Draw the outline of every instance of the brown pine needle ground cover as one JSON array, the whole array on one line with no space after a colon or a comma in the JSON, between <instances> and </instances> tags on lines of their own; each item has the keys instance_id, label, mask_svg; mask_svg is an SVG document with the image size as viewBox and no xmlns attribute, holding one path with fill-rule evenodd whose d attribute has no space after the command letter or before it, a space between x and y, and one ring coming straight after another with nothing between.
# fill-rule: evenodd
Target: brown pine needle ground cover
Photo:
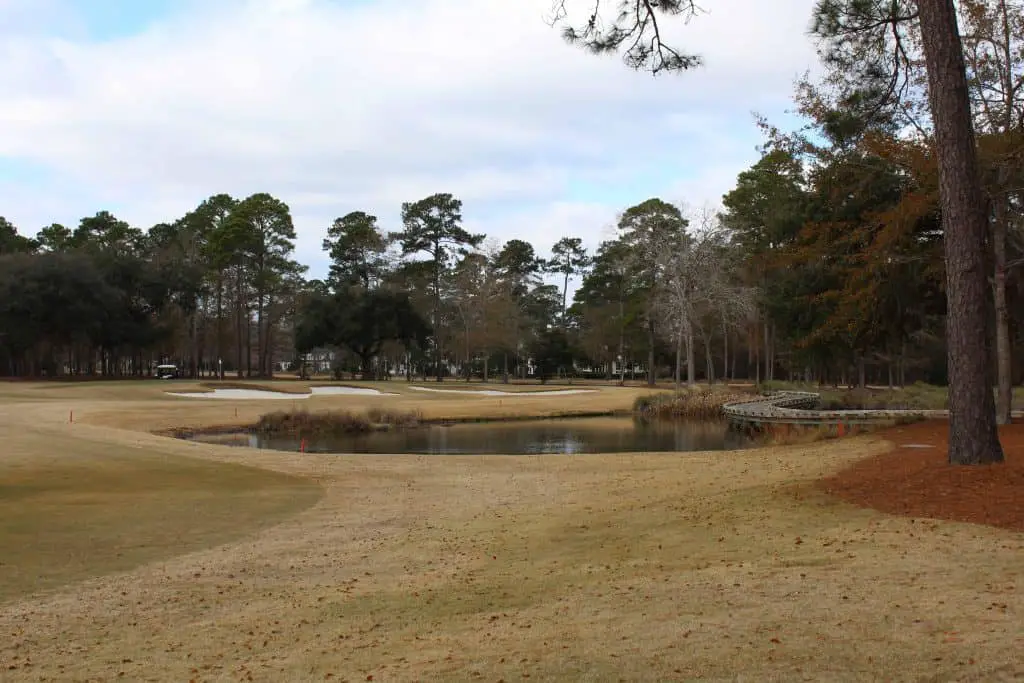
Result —
<instances>
[{"instance_id":1,"label":"brown pine needle ground cover","mask_svg":"<svg viewBox=\"0 0 1024 683\"><path fill-rule=\"evenodd\" d=\"M947 464L948 422L944 420L931 420L911 425L890 428L882 436L895 445L889 451L861 461L849 468L821 481L823 490L855 504L894 514L986 524L1024 532L1024 422L1001 426L999 432L1006 459L1003 464L972 467L957 467Z\"/></svg>"},{"instance_id":2,"label":"brown pine needle ground cover","mask_svg":"<svg viewBox=\"0 0 1024 683\"><path fill-rule=\"evenodd\" d=\"M338 456L259 451L175 440L146 433L178 418L213 424L239 413L281 409L282 405L162 399L156 387L102 388L102 400L54 389L48 402L0 391L0 419L6 443L22 444L27 422L42 434L67 435L60 451L74 456L86 441L112 452L147 454L164 462L238 463L314 481L324 489L320 502L274 525L233 540L115 573L99 567L93 578L40 593L24 593L0 604L0 680L387 681L539 680L630 681L713 680L1009 680L1023 674L1024 598L1020 591L1024 540L1020 532L964 523L913 520L851 505L821 492L815 482L893 447L879 435L733 453L566 456ZM492 399L415 399L403 396L397 404L442 417L446 411L524 411L523 402L508 409ZM306 407L349 409L373 404L364 396L304 401ZM631 404L636 393L573 396L596 405ZM556 410L555 404L539 403L535 411ZM66 424L73 403L77 421Z\"/></svg>"}]
</instances>

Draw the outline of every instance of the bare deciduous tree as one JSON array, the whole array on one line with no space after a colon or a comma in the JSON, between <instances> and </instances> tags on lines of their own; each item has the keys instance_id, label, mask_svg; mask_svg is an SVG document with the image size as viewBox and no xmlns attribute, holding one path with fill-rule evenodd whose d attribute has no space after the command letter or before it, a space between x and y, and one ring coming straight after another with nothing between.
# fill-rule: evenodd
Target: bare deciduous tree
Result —
<instances>
[{"instance_id":1,"label":"bare deciduous tree","mask_svg":"<svg viewBox=\"0 0 1024 683\"><path fill-rule=\"evenodd\" d=\"M675 378L677 385L681 383L682 352L685 347L688 385L696 383L694 336L699 333L703 342L709 383L714 379L711 345L714 326L721 323L727 341L728 330L753 315L756 297L753 289L742 285L736 276L737 256L728 234L718 222L716 213L706 206L690 218L691 232L680 235L666 234L658 248L657 263L663 274L657 295L658 308L665 317L676 341L676 359Z\"/></svg>"}]
</instances>

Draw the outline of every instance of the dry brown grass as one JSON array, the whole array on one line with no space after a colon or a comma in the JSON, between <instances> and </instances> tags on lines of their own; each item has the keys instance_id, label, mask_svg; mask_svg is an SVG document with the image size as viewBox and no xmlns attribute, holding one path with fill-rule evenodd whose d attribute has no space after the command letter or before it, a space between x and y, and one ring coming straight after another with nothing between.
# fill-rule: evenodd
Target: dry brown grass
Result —
<instances>
[{"instance_id":1,"label":"dry brown grass","mask_svg":"<svg viewBox=\"0 0 1024 683\"><path fill-rule=\"evenodd\" d=\"M750 400L756 396L751 390L741 390L723 385L707 386L700 386L682 388L673 392L660 392L638 397L634 404L634 412L647 418L690 419L706 420L721 419L725 417L723 406L729 403Z\"/></svg>"},{"instance_id":2,"label":"dry brown grass","mask_svg":"<svg viewBox=\"0 0 1024 683\"><path fill-rule=\"evenodd\" d=\"M399 393L395 396L321 395L293 400L235 400L169 397L165 392L204 391L203 384L196 382L155 380L138 382L31 384L19 383L0 384L0 402L36 402L45 399L52 410L65 409L65 421L73 409L76 421L140 431L155 431L183 428L197 429L218 426L245 426L253 424L265 413L281 410L323 411L337 409L378 409L421 413L425 419L564 417L629 409L636 397L649 392L644 388L607 387L593 393L555 396L506 397L478 396L465 391L456 394L412 391L402 381L354 383L346 384ZM311 383L280 381L272 384L274 390L306 394ZM540 384L527 385L509 385L509 391L541 390ZM442 388L465 388L447 381ZM267 383L254 382L246 388L265 387ZM506 385L489 385L485 388L507 389ZM429 386L415 382L413 386ZM483 388L478 383L471 388ZM233 381L234 388L242 386Z\"/></svg>"},{"instance_id":3,"label":"dry brown grass","mask_svg":"<svg viewBox=\"0 0 1024 683\"><path fill-rule=\"evenodd\" d=\"M316 502L322 491L310 480L239 465L188 458L169 458L145 449L121 447L21 425L13 433L9 425L0 423L0 438L5 445L0 465L0 600L108 573L130 569L139 565L232 540L282 520Z\"/></svg>"},{"instance_id":4,"label":"dry brown grass","mask_svg":"<svg viewBox=\"0 0 1024 683\"><path fill-rule=\"evenodd\" d=\"M834 424L790 424L764 425L760 434L754 437L757 444L763 446L795 446L816 443L843 437L871 434L884 430L896 424L904 421L895 421L867 424L838 425Z\"/></svg>"},{"instance_id":5,"label":"dry brown grass","mask_svg":"<svg viewBox=\"0 0 1024 683\"><path fill-rule=\"evenodd\" d=\"M335 434L352 434L367 433L382 427L408 428L418 426L422 423L422 415L417 411L405 411L399 412L378 407L373 407L364 412L347 410L333 410L312 412L307 410L291 411L276 411L262 415L251 429L264 434L288 435L299 437Z\"/></svg>"},{"instance_id":6,"label":"dry brown grass","mask_svg":"<svg viewBox=\"0 0 1024 683\"><path fill-rule=\"evenodd\" d=\"M147 407L127 394L90 403L76 396L85 424L65 425L68 399L0 407L9 440L22 438L14 427L30 418L41 433L66 434L68 439L157 454L171 463L188 454L213 463L239 462L314 479L326 490L318 506L239 540L0 605L0 660L7 680L149 678L160 680L337 680L593 680L1007 680L1024 671L1017 655L1023 642L1022 535L984 527L890 517L833 501L810 486L816 478L889 446L877 436L735 453L592 456L447 457L298 455L182 442L113 427L147 430L181 417L219 421L232 406L179 407L179 402L153 399ZM503 410L490 400L416 399L422 411ZM628 407L634 396L589 396L559 397ZM525 398L507 410L555 409ZM356 405L347 396L324 405Z\"/></svg>"}]
</instances>

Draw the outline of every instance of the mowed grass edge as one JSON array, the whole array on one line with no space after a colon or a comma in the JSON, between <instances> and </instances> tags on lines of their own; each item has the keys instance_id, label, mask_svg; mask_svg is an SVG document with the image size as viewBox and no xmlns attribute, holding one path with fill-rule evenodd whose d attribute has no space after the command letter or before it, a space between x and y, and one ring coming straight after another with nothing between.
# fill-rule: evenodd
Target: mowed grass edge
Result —
<instances>
[{"instance_id":1,"label":"mowed grass edge","mask_svg":"<svg viewBox=\"0 0 1024 683\"><path fill-rule=\"evenodd\" d=\"M231 463L223 463L111 443L92 441L53 431L18 428L0 422L0 437L5 445L0 468L0 602L95 577L131 569L145 563L224 543L274 524L314 504L322 495L321 487L309 479Z\"/></svg>"}]
</instances>

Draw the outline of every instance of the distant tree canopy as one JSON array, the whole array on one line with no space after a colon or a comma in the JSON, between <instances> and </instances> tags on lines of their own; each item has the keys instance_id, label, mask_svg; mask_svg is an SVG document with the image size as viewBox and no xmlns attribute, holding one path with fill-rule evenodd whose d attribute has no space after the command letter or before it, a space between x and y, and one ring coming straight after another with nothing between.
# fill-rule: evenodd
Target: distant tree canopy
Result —
<instances>
[{"instance_id":1,"label":"distant tree canopy","mask_svg":"<svg viewBox=\"0 0 1024 683\"><path fill-rule=\"evenodd\" d=\"M295 347L301 353L307 353L317 348L333 346L346 348L358 357L363 376L382 377L382 368L373 368L372 360L379 356L387 343L392 342L420 349L426 348L431 330L404 293L381 289L377 290L336 291L328 294L314 295L300 310L295 332Z\"/></svg>"}]
</instances>

